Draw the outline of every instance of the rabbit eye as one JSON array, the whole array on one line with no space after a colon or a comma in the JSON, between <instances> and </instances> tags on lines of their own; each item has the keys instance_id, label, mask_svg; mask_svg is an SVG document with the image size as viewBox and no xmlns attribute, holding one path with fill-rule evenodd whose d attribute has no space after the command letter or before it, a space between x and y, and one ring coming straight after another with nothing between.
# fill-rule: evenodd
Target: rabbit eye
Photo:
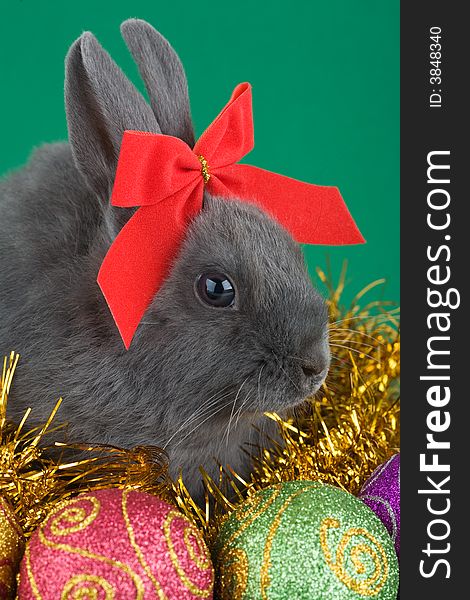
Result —
<instances>
[{"instance_id":1,"label":"rabbit eye","mask_svg":"<svg viewBox=\"0 0 470 600\"><path fill-rule=\"evenodd\" d=\"M222 307L224 308L233 305L235 298L235 290L233 285L226 275L219 273L207 273L199 276L196 282L196 291L198 296L204 303L214 307Z\"/></svg>"}]
</instances>

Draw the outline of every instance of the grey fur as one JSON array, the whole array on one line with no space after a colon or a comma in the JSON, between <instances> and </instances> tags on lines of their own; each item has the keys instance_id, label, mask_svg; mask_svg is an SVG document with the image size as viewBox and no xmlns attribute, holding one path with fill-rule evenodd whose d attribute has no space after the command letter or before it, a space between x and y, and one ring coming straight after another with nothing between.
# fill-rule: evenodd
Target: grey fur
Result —
<instances>
[{"instance_id":1,"label":"grey fur","mask_svg":"<svg viewBox=\"0 0 470 600\"><path fill-rule=\"evenodd\" d=\"M258 441L253 424L264 427L263 410L285 411L318 389L328 369L327 312L323 298L313 289L299 247L277 223L250 203L206 197L203 211L193 221L170 275L148 310L127 353L96 282L98 269L113 239L113 214L106 201L121 129L139 125L158 132L158 123L149 117L140 100L121 77L113 79L116 94L102 98L111 83L106 70L114 69L88 33L71 47L67 69L67 110L72 144L50 144L36 151L27 166L0 182L0 338L3 351L15 348L23 357L13 385L9 416L17 421L30 405L37 422L46 419L58 395L64 398L60 415L70 422L70 439L120 445L155 444L168 448L173 475L181 468L189 489L200 499L202 491L198 473L200 463L215 476L214 456L244 474L249 462L240 445ZM198 274L216 269L228 275L237 287L236 305L226 309L209 308L197 299L193 287ZM83 81L83 64L86 68L88 92L93 88L93 97L73 89ZM317 375L306 377L301 365L315 368Z\"/></svg>"}]
</instances>

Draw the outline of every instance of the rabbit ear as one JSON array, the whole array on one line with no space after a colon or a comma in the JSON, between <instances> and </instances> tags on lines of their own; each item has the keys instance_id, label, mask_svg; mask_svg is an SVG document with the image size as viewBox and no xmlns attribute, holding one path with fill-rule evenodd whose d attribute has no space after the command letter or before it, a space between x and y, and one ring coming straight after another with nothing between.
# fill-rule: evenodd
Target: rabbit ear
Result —
<instances>
[{"instance_id":1,"label":"rabbit ear","mask_svg":"<svg viewBox=\"0 0 470 600\"><path fill-rule=\"evenodd\" d=\"M167 40L148 23L138 19L129 19L121 24L121 33L137 65L148 92L151 105L163 133L180 138L193 148L195 142L189 102L187 80L181 61Z\"/></svg>"},{"instance_id":2,"label":"rabbit ear","mask_svg":"<svg viewBox=\"0 0 470 600\"><path fill-rule=\"evenodd\" d=\"M85 32L72 45L66 58L65 103L70 142L76 164L90 186L101 198L107 199L111 193L121 141L124 130L131 129L160 133L159 125L149 105L91 33Z\"/></svg>"}]
</instances>

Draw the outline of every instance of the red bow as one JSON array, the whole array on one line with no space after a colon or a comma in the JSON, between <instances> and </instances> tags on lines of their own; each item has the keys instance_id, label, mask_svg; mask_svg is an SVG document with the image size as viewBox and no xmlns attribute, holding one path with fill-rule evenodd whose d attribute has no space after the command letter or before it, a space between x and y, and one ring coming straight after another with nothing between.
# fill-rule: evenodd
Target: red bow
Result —
<instances>
[{"instance_id":1,"label":"red bow","mask_svg":"<svg viewBox=\"0 0 470 600\"><path fill-rule=\"evenodd\" d=\"M235 163L252 150L254 143L250 84L244 82L236 87L229 102L192 148L181 140L171 136L134 131L124 131L111 201L113 205L123 207L140 207L122 229L109 249L98 274L98 281L125 344L128 349L141 318L164 281L178 252L191 219L201 211L204 186L212 195L254 202L285 227L298 242L334 245L363 243L364 240L347 209L337 188L312 185L255 167Z\"/></svg>"}]
</instances>

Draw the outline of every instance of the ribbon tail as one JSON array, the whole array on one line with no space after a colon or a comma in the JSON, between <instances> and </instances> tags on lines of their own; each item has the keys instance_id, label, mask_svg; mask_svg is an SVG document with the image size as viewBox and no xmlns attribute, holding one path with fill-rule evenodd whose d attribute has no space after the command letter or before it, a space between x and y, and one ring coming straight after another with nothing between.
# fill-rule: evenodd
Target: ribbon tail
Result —
<instances>
[{"instance_id":1,"label":"ribbon tail","mask_svg":"<svg viewBox=\"0 0 470 600\"><path fill-rule=\"evenodd\" d=\"M122 229L111 246L101 266L97 280L121 335L124 345L128 349L141 319L168 275L186 234L188 223L201 209L202 203L202 179L188 195L187 189L181 191L157 205L140 207Z\"/></svg>"},{"instance_id":2,"label":"ribbon tail","mask_svg":"<svg viewBox=\"0 0 470 600\"><path fill-rule=\"evenodd\" d=\"M349 211L337 187L322 186L310 184L274 173L254 166L236 164L214 170L209 186L210 193L224 197L252 201L257 204L288 230L299 243L322 245L343 245L364 243L365 241Z\"/></svg>"}]
</instances>

